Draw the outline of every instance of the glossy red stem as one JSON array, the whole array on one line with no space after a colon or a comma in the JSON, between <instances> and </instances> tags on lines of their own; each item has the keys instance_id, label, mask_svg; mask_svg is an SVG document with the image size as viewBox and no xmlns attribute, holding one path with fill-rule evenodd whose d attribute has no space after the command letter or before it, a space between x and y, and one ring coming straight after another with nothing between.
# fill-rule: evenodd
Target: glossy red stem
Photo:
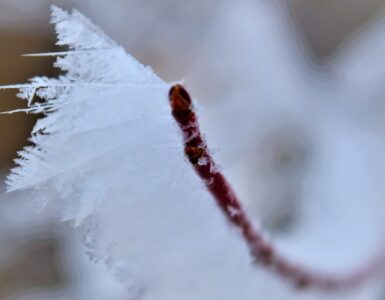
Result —
<instances>
[{"instance_id":1,"label":"glossy red stem","mask_svg":"<svg viewBox=\"0 0 385 300\"><path fill-rule=\"evenodd\" d=\"M196 114L193 109L191 98L183 86L177 84L170 89L169 97L172 113L183 134L184 147L186 156L191 163L195 171L202 180L229 222L234 226L240 229L242 235L250 250L250 253L256 264L264 266L275 272L282 277L290 281L295 287L300 288L312 287L327 290L338 290L355 287L360 284L371 278L382 269L384 258L383 253L378 257L369 263L362 268L343 276L338 276L330 274L325 274L309 270L288 260L277 252L272 243L268 242L260 231L254 227L253 223L246 213L236 195L227 180L221 173L209 153L207 145L201 134Z\"/></svg>"}]
</instances>

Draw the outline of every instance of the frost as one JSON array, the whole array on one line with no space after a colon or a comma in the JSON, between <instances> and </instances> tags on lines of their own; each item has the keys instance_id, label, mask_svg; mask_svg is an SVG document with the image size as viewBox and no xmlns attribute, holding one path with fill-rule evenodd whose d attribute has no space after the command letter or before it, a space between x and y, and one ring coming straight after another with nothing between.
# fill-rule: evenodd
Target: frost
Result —
<instances>
[{"instance_id":1,"label":"frost","mask_svg":"<svg viewBox=\"0 0 385 300\"><path fill-rule=\"evenodd\" d=\"M35 77L28 84L20 85L20 96L28 102L27 112L46 114L34 127L31 138L33 145L20 152L16 167L7 178L8 191L28 190L36 203L41 207L49 201L56 201L63 207L62 219L83 227L86 250L94 261L104 260L111 268L130 288L131 298L156 299L219 299L233 299L244 284L244 276L254 281L256 271L249 263L250 259L246 247L237 234L230 229L211 198L185 158L180 133L172 117L167 97L170 85L162 81L148 68L143 66L107 37L78 12L67 13L54 6L52 20L56 27L59 45L69 46L70 51L57 54L56 65L66 73L58 78ZM224 274L239 274L239 279L231 279L231 289L226 291L222 288L230 278L224 278ZM34 101L35 94L44 99L43 103Z\"/></svg>"},{"instance_id":2,"label":"frost","mask_svg":"<svg viewBox=\"0 0 385 300\"><path fill-rule=\"evenodd\" d=\"M69 47L67 52L35 54L30 56L57 56L56 66L65 72L59 78L35 77L26 84L10 86L21 89L19 95L28 103L27 113L43 113L44 117L38 121L30 136L33 145L20 152L16 167L7 178L8 191L25 190L40 208L50 201L56 201L62 208L61 219L82 228L86 251L92 261L104 261L120 281L127 285L128 299L168 300L179 299L226 300L235 299L248 300L259 298L266 285L270 285L269 298L288 300L293 291L267 271L253 266L245 244L238 232L228 225L208 192L185 158L180 133L171 115L167 96L170 85L159 78L149 68L142 65L77 11L69 13L55 7L52 11L52 21L55 25L59 45ZM270 79L275 77L274 70L290 60L286 59L270 61L265 60L263 65ZM281 93L274 80L268 80L267 89ZM253 15L248 19L263 22L274 18L267 15L265 20ZM298 299L315 299L313 293L299 295ZM255 111L250 110L240 123L254 116ZM346 299L358 299L360 295L346 293ZM241 73L238 61L228 58ZM341 299L339 294L335 297L327 295L328 299ZM35 96L42 98L44 102L35 102ZM223 60L221 55L217 65L222 67ZM240 212L229 207L234 216ZM212 164L212 172L220 172ZM298 257L304 255L293 248ZM205 165L208 161L202 160L198 164ZM248 80L255 80L255 76L249 76ZM228 73L233 77L245 78ZM226 131L227 139L231 131ZM287 87L296 86L286 83ZM226 118L228 124L235 128Z\"/></svg>"},{"instance_id":3,"label":"frost","mask_svg":"<svg viewBox=\"0 0 385 300\"><path fill-rule=\"evenodd\" d=\"M198 164L202 166L208 164L209 163L207 159L208 158L202 157L204 158L199 158L198 163Z\"/></svg>"}]
</instances>

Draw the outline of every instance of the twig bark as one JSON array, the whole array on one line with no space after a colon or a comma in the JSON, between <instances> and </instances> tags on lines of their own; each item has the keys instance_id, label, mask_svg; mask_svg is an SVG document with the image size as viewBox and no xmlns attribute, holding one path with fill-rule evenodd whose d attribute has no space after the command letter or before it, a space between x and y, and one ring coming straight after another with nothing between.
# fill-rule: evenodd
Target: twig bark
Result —
<instances>
[{"instance_id":1,"label":"twig bark","mask_svg":"<svg viewBox=\"0 0 385 300\"><path fill-rule=\"evenodd\" d=\"M208 190L213 196L217 204L229 222L240 230L245 241L250 249L250 253L256 264L265 266L283 278L288 280L298 288L304 288L311 287L326 290L340 290L355 287L368 280L381 271L384 264L384 253L382 250L380 255L372 260L361 268L340 276L332 274L326 274L307 269L288 260L278 252L275 248L253 224L251 220L248 216L226 178L222 175L209 152L208 147L200 132L197 116L194 112L191 99L188 93L183 86L177 84L172 87L169 92L169 97L172 113L183 134L184 146L185 155L191 163L197 174L202 179Z\"/></svg>"}]
</instances>

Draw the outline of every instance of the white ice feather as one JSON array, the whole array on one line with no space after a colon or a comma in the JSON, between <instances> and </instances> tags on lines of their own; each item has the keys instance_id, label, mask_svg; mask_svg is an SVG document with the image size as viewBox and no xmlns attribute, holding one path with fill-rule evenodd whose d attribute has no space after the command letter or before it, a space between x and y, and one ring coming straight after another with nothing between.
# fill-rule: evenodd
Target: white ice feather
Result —
<instances>
[{"instance_id":1,"label":"white ice feather","mask_svg":"<svg viewBox=\"0 0 385 300\"><path fill-rule=\"evenodd\" d=\"M82 227L87 251L94 261L102 260L108 263L117 276L130 287L128 299L159 300L183 299L222 300L266 298L263 292L268 283L270 299L287 299L293 294L288 285L280 282L271 274L252 265L243 239L226 222L211 197L184 157L180 133L171 115L167 97L170 85L162 81L148 68L139 63L78 12L67 13L54 6L52 19L58 35L58 45L67 46L71 51L46 54L58 57L56 65L66 73L58 78L35 77L29 84L11 87L20 89L19 95L28 102L27 113L45 113L45 117L38 121L32 133L31 140L34 144L19 153L18 165L8 177L8 191L27 189L32 197L41 207L49 200L57 201L63 208L62 219ZM305 294L296 294L296 299L316 299L312 292ZM346 299L360 299L360 295L347 293ZM44 103L33 102L35 94L44 99ZM327 295L328 299L340 299L339 295Z\"/></svg>"},{"instance_id":2,"label":"white ice feather","mask_svg":"<svg viewBox=\"0 0 385 300\"><path fill-rule=\"evenodd\" d=\"M19 95L27 101L31 113L45 112L46 116L38 121L33 130L31 138L34 146L27 147L19 153L18 165L7 178L8 191L28 189L39 206L44 206L47 201L56 200L63 206L63 219L83 226L87 250L93 259L106 261L125 283L134 284L135 289L131 288L131 298L154 299L221 299L235 299L243 287L245 278L254 282L256 272L250 263L248 252L238 233L231 230L215 205L213 200L184 157L180 132L172 117L167 97L170 85L159 79L150 69L143 66L108 38L78 12L68 13L53 7L53 18L59 38L58 44L67 46L72 50L58 57L56 65L65 71L64 75L55 79L40 77L32 79L31 84L23 86ZM45 100L44 104L32 102L35 94ZM239 274L239 279L232 278L232 274ZM246 288L255 290L254 283ZM231 287L224 290L223 285Z\"/></svg>"}]
</instances>

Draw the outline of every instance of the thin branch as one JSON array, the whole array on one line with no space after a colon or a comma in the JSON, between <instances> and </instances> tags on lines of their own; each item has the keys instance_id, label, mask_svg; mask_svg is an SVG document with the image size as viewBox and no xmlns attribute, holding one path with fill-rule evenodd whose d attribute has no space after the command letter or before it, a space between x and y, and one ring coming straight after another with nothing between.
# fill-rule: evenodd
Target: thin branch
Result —
<instances>
[{"instance_id":1,"label":"thin branch","mask_svg":"<svg viewBox=\"0 0 385 300\"><path fill-rule=\"evenodd\" d=\"M222 175L210 154L206 143L201 134L196 114L194 112L191 99L187 91L179 84L172 86L169 92L169 97L172 113L183 134L185 155L189 160L198 175L203 181L207 188L213 196L217 204L229 222L231 224L240 230L244 239L248 246L255 263L266 267L279 275L283 278L288 280L298 288L304 288L311 287L326 290L339 290L356 287L377 275L383 269L385 257L383 250L378 257L376 257L361 268L340 276L332 274L327 274L308 269L292 262L284 257L275 249L274 245L265 238L261 231L254 227L252 222L225 177Z\"/></svg>"}]
</instances>

